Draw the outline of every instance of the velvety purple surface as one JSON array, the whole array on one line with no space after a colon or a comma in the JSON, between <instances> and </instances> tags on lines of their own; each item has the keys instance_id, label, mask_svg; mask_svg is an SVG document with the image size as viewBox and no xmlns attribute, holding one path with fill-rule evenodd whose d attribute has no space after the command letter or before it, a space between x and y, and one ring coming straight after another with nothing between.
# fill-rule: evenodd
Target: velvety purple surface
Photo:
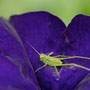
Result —
<instances>
[{"instance_id":1,"label":"velvety purple surface","mask_svg":"<svg viewBox=\"0 0 90 90\"><path fill-rule=\"evenodd\" d=\"M90 16L80 15L82 14L78 15L75 17L73 19L66 29L65 31L66 37L67 35L68 42L66 42L66 47L67 47L65 52L66 54L67 55L72 56L77 55L75 56L80 56L89 57L90 59L90 39L89 41L90 35ZM76 67L72 67L71 69L72 70L68 69L70 71L68 71L64 73L69 73L65 75L62 71L63 78L64 77L66 77L66 84L64 86L63 90L69 90L68 89L72 90L89 72L89 71ZM90 68L90 60L84 59L70 59L72 60L67 60L66 63L74 63ZM90 79L89 82L90 84ZM67 89L66 88L67 86Z\"/></svg>"},{"instance_id":2,"label":"velvety purple surface","mask_svg":"<svg viewBox=\"0 0 90 90\"><path fill-rule=\"evenodd\" d=\"M33 90L39 89L38 83L37 81L31 65L29 59L28 61L28 56L26 54L25 50L21 41L19 37L10 23L2 18L0 18L0 90L30 90L30 87Z\"/></svg>"},{"instance_id":3,"label":"velvety purple surface","mask_svg":"<svg viewBox=\"0 0 90 90\"><path fill-rule=\"evenodd\" d=\"M90 90L90 72L80 83L76 86L75 90Z\"/></svg>"},{"instance_id":4,"label":"velvety purple surface","mask_svg":"<svg viewBox=\"0 0 90 90\"><path fill-rule=\"evenodd\" d=\"M0 33L1 31L0 40L1 47L0 45L1 53L1 58L0 56L1 62L1 67L0 69L2 73L0 77L0 82L4 82L0 85L10 88L15 88L27 90L39 90L39 86L40 86L41 89L44 90L89 90L90 86L90 78L89 71L77 67L71 66L66 66L61 68L63 69L62 70L60 74L61 78L59 79L54 68L49 66L47 66L34 74L33 69L35 70L44 65L40 60L40 59L39 55L27 44L29 43L40 53L47 53L54 52L53 56L54 55L60 55L58 54L73 56L77 55L78 56L90 57L89 53L90 51L90 39L89 41L90 33L90 16L81 15L77 15L66 28L65 24L57 17L47 12L42 11L40 12L33 12L20 15L11 16L10 21L14 26L17 32L17 33L12 29L11 25L8 25L8 23L5 24L9 26L9 30L7 27L3 26L4 24L5 23L1 24ZM74 63L82 65L87 67L90 68L90 60L82 59L70 59L68 60L64 60L64 63ZM61 67L58 67L58 71L59 69L60 71ZM4 20L0 19L1 23ZM67 39L66 41L65 35L66 34ZM3 74L6 73L9 72L8 74ZM39 85L38 87L38 82L40 84ZM19 36L17 34L18 32ZM7 66L8 68L5 67ZM13 72L12 70L13 67ZM36 73L36 78L35 76ZM12 77L14 76L15 78Z\"/></svg>"}]
</instances>

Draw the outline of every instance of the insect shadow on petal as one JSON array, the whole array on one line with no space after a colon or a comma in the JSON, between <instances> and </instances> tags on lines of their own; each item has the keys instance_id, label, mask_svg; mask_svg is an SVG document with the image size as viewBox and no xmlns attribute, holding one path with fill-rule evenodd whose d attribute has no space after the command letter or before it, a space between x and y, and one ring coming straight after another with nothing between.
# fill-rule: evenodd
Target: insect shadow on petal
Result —
<instances>
[{"instance_id":1,"label":"insect shadow on petal","mask_svg":"<svg viewBox=\"0 0 90 90\"><path fill-rule=\"evenodd\" d=\"M31 44L27 42L28 45L36 51L34 52L37 52L38 53L40 57L40 61L44 63L44 65L36 70L34 71L36 72L48 65L54 67L56 71L58 77L60 78L60 73L62 69L61 68L59 72L58 73L57 66L72 66L72 65L86 70L90 71L90 69L86 67L73 63L63 64L62 60L70 59L79 58L86 59L90 59L90 58L86 57L78 56L67 56L63 55L51 56L54 52L51 52L47 54L49 55L42 53L40 54Z\"/></svg>"}]
</instances>

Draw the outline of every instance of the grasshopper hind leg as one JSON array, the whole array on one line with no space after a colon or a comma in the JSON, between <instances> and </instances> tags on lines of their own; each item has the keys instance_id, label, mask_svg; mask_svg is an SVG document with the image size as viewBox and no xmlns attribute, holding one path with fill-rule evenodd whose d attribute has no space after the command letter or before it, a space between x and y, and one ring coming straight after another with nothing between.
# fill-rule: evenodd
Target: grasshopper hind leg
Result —
<instances>
[{"instance_id":1,"label":"grasshopper hind leg","mask_svg":"<svg viewBox=\"0 0 90 90\"><path fill-rule=\"evenodd\" d=\"M62 64L59 66L75 66L86 70L90 71L90 69L84 66L73 63L69 63L67 64Z\"/></svg>"}]
</instances>

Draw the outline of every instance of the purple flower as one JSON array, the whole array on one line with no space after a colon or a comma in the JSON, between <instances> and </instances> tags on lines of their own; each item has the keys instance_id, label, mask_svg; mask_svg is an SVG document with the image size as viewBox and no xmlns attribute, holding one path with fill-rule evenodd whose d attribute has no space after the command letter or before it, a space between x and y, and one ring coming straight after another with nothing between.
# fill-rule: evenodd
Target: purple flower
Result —
<instances>
[{"instance_id":1,"label":"purple flower","mask_svg":"<svg viewBox=\"0 0 90 90\"><path fill-rule=\"evenodd\" d=\"M65 24L59 19L59 18L47 12L42 11L40 12L33 12L20 15L11 16L10 21L11 22L9 22L2 18L0 20L0 46L1 56L0 54L1 65L0 72L1 70L0 79L0 89L6 89L12 90L12 88L18 90L16 89L23 90L41 90L39 89L46 90L89 90L90 84L90 78L89 71L76 67L72 66L58 67L58 70L62 70L60 74L61 78L58 78L58 77L54 68L49 66L47 66L44 68L35 73L33 72L37 69L44 65L40 60L40 59L39 55L26 43L30 43L39 53L47 53L54 52L54 55L58 55L63 54L70 56L83 56L90 57L89 53L90 51L89 45L90 41L89 39L90 27L90 18L89 16L81 15L77 15L66 28ZM74 63L82 65L87 67L90 68L90 60L84 59L71 59L67 60L64 60L63 64L64 63ZM66 39L68 39L68 43L67 41ZM65 36L66 34L67 38ZM87 82L88 84L85 83Z\"/></svg>"},{"instance_id":2,"label":"purple flower","mask_svg":"<svg viewBox=\"0 0 90 90\"><path fill-rule=\"evenodd\" d=\"M37 81L36 78L33 68L29 60L29 58L26 51L20 38L12 25L7 21L2 18L0 18L0 90L30 90L31 87L31 90L34 90L39 89L39 86Z\"/></svg>"}]
</instances>

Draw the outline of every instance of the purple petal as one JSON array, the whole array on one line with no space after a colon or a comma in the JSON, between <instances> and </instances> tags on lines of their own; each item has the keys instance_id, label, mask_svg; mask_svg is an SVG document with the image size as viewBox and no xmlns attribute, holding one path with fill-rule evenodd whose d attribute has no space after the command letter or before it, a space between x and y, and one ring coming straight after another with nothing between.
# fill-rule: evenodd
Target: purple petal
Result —
<instances>
[{"instance_id":1,"label":"purple petal","mask_svg":"<svg viewBox=\"0 0 90 90\"><path fill-rule=\"evenodd\" d=\"M77 56L90 57L90 39L89 41L90 37L90 16L81 15L77 15L71 22L67 28L66 29L66 33L65 31L68 41L67 43L66 41L66 47L67 47L65 52L66 52L67 55L72 56ZM67 80L65 85L63 86L68 88L67 89L67 90L71 90L84 78L89 72L89 71L76 67L71 67L70 66L71 70L70 69L66 72L62 72L63 77L66 77L66 81ZM74 63L84 66L88 68L90 68L90 60L86 59L72 59L65 61L68 63ZM66 74L64 73L68 73L68 75ZM71 86L71 89L70 88Z\"/></svg>"},{"instance_id":2,"label":"purple petal","mask_svg":"<svg viewBox=\"0 0 90 90\"><path fill-rule=\"evenodd\" d=\"M28 58L27 54L20 38L12 25L7 21L2 18L0 18L0 90L2 89L5 90L6 88L10 90L13 89L28 90L34 90L39 89L39 87L37 81L35 77L35 74L34 74L32 66Z\"/></svg>"},{"instance_id":3,"label":"purple petal","mask_svg":"<svg viewBox=\"0 0 90 90\"><path fill-rule=\"evenodd\" d=\"M74 89L77 90L90 90L90 73L77 85L78 86Z\"/></svg>"},{"instance_id":4,"label":"purple petal","mask_svg":"<svg viewBox=\"0 0 90 90\"><path fill-rule=\"evenodd\" d=\"M64 43L63 38L64 40L63 33L64 29L66 28L63 22L57 17L47 12L41 11L43 12L33 12L21 15L12 16L10 20L11 22L15 27L22 40L29 55L30 59L31 62L34 68L34 70L35 70L42 66L43 64L40 60L40 58L38 54L27 44L27 42L31 44L39 53L45 53L45 54L47 53L54 52L54 55L58 54L63 53L63 46L64 48L63 43ZM60 85L59 86L59 82L62 82L58 79L55 69L52 67L48 66L42 69L37 72L37 77L41 87L42 87L43 90L53 90L58 89Z\"/></svg>"}]
</instances>

